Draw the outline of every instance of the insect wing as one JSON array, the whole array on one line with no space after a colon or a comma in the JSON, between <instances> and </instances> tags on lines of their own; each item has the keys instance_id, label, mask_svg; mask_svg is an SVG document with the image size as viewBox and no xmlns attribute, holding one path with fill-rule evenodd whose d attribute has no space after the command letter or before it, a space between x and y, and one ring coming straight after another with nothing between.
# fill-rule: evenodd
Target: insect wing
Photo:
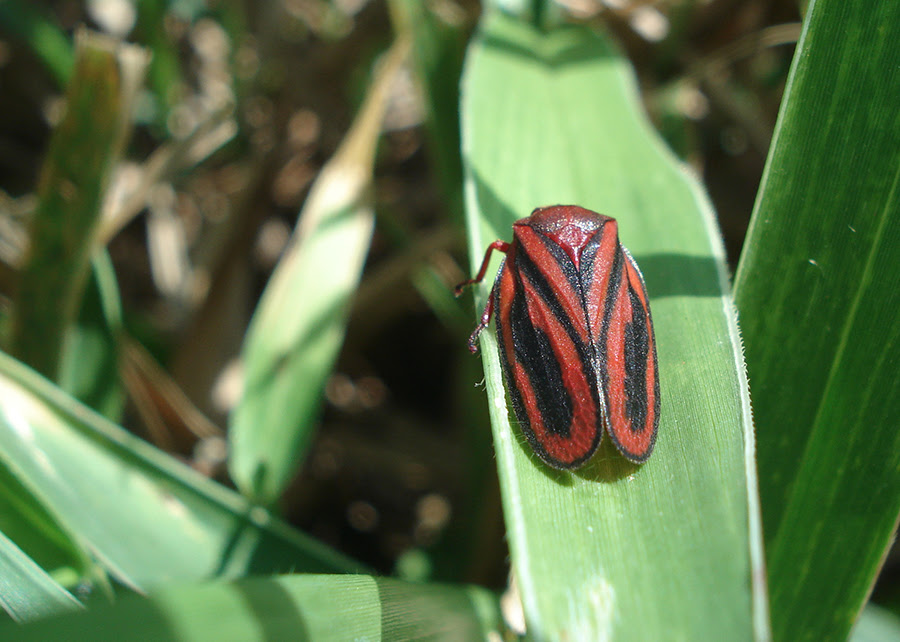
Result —
<instances>
[{"instance_id":1,"label":"insect wing","mask_svg":"<svg viewBox=\"0 0 900 642\"><path fill-rule=\"evenodd\" d=\"M557 468L574 468L584 463L595 451L602 436L604 420L585 313L579 289L578 276L571 261L560 248L532 229L526 227L516 229L516 239L501 270L494 290L498 340L505 379L512 403L523 432L534 450L548 464Z\"/></svg>"},{"instance_id":2,"label":"insect wing","mask_svg":"<svg viewBox=\"0 0 900 642\"><path fill-rule=\"evenodd\" d=\"M605 224L585 252L581 267L584 273L582 280L586 285L589 321L594 339L598 374L611 437L622 454L632 462L641 463L649 457L655 444L659 413L659 382L655 340L646 289L640 270L628 251L619 243L615 221Z\"/></svg>"}]
</instances>

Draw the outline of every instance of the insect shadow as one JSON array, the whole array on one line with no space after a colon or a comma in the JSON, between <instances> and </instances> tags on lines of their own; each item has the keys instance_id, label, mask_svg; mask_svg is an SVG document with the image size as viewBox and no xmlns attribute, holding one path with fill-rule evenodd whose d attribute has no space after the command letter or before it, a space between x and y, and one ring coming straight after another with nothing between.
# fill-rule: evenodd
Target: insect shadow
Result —
<instances>
[{"instance_id":1,"label":"insect shadow","mask_svg":"<svg viewBox=\"0 0 900 642\"><path fill-rule=\"evenodd\" d=\"M546 477L558 485L566 487L574 485L574 477L579 477L587 481L606 483L615 482L628 477L638 472L642 466L631 462L624 458L617 450L608 435L604 436L598 449L586 464L576 469L568 470L555 469L545 463L540 458L529 445L515 416L511 411L511 406L507 395L507 407L509 411L509 423L515 439L517 447L532 461L536 469L540 470Z\"/></svg>"},{"instance_id":2,"label":"insect shadow","mask_svg":"<svg viewBox=\"0 0 900 642\"><path fill-rule=\"evenodd\" d=\"M584 64L597 64L598 60L613 58L616 54L613 48L602 39L593 34L588 38L578 37L571 39L566 39L565 32L569 31L583 36L586 30L583 26L571 25L554 29L558 37L544 46L522 46L520 34L510 38L492 33L482 38L482 47L493 54L515 58L527 59L530 65L542 67L551 72Z\"/></svg>"}]
</instances>

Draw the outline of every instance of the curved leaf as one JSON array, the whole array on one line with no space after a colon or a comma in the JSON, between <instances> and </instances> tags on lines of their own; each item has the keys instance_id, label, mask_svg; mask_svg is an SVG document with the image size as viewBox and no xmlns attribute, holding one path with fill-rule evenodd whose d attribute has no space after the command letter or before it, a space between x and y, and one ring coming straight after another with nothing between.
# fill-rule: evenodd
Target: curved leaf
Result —
<instances>
[{"instance_id":1,"label":"curved leaf","mask_svg":"<svg viewBox=\"0 0 900 642\"><path fill-rule=\"evenodd\" d=\"M0 353L0 461L32 494L39 498L67 530L83 540L105 567L122 582L147 590L164 583L299 569L320 572L360 570L363 566L292 530L259 507L254 507L241 497L198 474L71 399L51 384L9 357Z\"/></svg>"},{"instance_id":2,"label":"curved leaf","mask_svg":"<svg viewBox=\"0 0 900 642\"><path fill-rule=\"evenodd\" d=\"M471 46L464 76L462 118L471 258L476 267L487 244L497 238L510 239L510 224L537 206L572 202L618 218L622 239L643 269L650 295L658 345L662 399L661 424L655 453L644 466L631 465L606 443L588 466L571 473L548 469L529 450L518 428L511 429L493 331L483 333L481 342L510 546L530 635L538 639L746 639L765 635L766 620L755 496L752 432L746 383L721 243L709 204L697 184L664 148L641 114L630 68L604 38L578 26L539 31L495 12L483 20L481 33ZM487 285L477 298L483 303Z\"/></svg>"},{"instance_id":3,"label":"curved leaf","mask_svg":"<svg viewBox=\"0 0 900 642\"><path fill-rule=\"evenodd\" d=\"M296 472L307 451L322 400L326 379L334 364L344 337L349 300L356 289L371 239L374 217L369 191L376 144L394 73L404 60L410 45L406 39L396 41L372 87L353 127L334 156L319 175L304 206L292 243L276 267L252 320L243 351L246 376L244 392L231 417L229 471L243 494L263 504L273 503Z\"/></svg>"}]
</instances>

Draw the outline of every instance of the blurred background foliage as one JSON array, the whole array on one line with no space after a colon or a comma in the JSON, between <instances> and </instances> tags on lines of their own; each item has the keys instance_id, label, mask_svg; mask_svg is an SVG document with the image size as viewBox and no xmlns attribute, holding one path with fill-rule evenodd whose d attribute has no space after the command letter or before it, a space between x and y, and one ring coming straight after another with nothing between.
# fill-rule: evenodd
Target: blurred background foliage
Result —
<instances>
[{"instance_id":1,"label":"blurred background foliage","mask_svg":"<svg viewBox=\"0 0 900 642\"><path fill-rule=\"evenodd\" d=\"M77 352L42 370L71 393L140 437L222 484L234 486L226 465L228 415L241 401L239 357L250 320L316 180L341 147L385 53L410 20L428 19L432 40L417 42L389 83L371 177L363 191L375 216L358 290L349 307L345 337L324 386L324 398L305 412L311 417L309 438L295 458L303 464L281 493L261 494L283 520L380 573L418 580L469 582L499 590L508 581L503 519L490 439L479 364L464 348L472 317L469 301L450 298L451 286L466 275L458 135L458 81L464 49L480 14L475 0L429 0L414 10L400 0L275 0L268 2L209 0L101 0L40 2L1 0L0 5L0 311L7 344L18 327L10 308L28 268L27 229L41 203L39 185L53 129L60 121L63 92L73 75L76 28L83 26L138 45L149 53L145 85L134 97L134 130L108 177L100 216L89 232L102 252L84 269L84 295ZM648 114L675 153L701 176L715 205L732 269L737 261L757 191L796 41L804 3L791 0L621 1L569 0L561 2L570 20L601 23L612 32L635 67ZM900 606L899 564L889 557L874 599ZM88 391L77 372L91 363L100 368ZM421 66L428 69L425 92L416 73ZM92 323L89 312L104 309Z\"/></svg>"}]
</instances>

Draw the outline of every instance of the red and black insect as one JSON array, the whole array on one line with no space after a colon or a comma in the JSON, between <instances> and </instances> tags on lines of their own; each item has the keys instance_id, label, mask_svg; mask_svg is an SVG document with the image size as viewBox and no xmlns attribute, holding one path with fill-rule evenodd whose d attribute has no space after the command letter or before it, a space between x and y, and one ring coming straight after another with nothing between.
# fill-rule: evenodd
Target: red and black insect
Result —
<instances>
[{"instance_id":1,"label":"red and black insect","mask_svg":"<svg viewBox=\"0 0 900 642\"><path fill-rule=\"evenodd\" d=\"M617 220L577 206L542 207L513 224L513 242L494 241L488 248L477 276L458 285L455 292L484 278L493 249L506 253L480 322L469 339L470 350L475 353L478 336L496 313L497 337L506 385L517 417L525 435L535 452L551 467L573 469L585 463L598 448L604 431L608 432L621 454L634 463L645 462L653 450L658 426L660 399L656 346L644 280L636 262L618 240Z\"/></svg>"}]
</instances>

